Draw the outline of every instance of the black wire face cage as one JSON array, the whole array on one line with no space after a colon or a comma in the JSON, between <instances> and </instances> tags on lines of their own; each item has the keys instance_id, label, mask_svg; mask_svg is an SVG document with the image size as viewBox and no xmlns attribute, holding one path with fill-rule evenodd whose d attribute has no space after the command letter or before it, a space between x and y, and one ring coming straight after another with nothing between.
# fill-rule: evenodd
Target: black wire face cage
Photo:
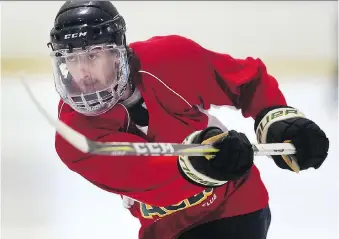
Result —
<instances>
[{"instance_id":1,"label":"black wire face cage","mask_svg":"<svg viewBox=\"0 0 339 239\"><path fill-rule=\"evenodd\" d=\"M87 116L94 116L104 113L113 107L121 98L125 92L127 87L129 74L129 68L126 48L123 46L118 46L114 44L102 44L90 46L85 48L76 48L71 51L67 49L54 50L51 54L55 86L56 90L62 99L76 111Z\"/></svg>"}]
</instances>

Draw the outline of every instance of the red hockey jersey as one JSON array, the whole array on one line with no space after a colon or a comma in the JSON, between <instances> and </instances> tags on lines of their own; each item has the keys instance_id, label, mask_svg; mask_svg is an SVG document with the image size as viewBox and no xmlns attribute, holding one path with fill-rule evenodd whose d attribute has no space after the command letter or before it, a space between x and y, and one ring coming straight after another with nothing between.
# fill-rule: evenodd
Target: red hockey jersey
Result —
<instances>
[{"instance_id":1,"label":"red hockey jersey","mask_svg":"<svg viewBox=\"0 0 339 239\"><path fill-rule=\"evenodd\" d=\"M147 134L142 134L135 126L129 117L128 110L121 104L117 104L113 109L99 117L87 117L79 114L61 101L59 105L59 116L62 121L91 139L103 142L108 141L133 142L172 142L181 143L185 137L194 131L207 128L209 118L201 109L208 110L212 105L221 106L234 106L241 111L244 117L255 117L262 109L275 105L286 105L284 97L278 87L276 79L269 75L261 60L251 58L235 59L228 55L208 50L191 40L180 36L173 36L154 37L148 40L129 44L140 60L141 66L141 79L138 86L149 113L149 121ZM139 219L142 226L139 233L140 238L174 238L181 232L190 227L210 220L244 214L263 208L268 205L268 194L257 169L254 165L248 175L235 182L229 182L223 186L211 189L197 186L190 183L181 176L177 167L177 156L129 156L119 157L90 155L81 153L56 134L56 150L60 158L69 168L97 186L107 191L132 198L138 201L130 209L131 213Z\"/></svg>"}]
</instances>

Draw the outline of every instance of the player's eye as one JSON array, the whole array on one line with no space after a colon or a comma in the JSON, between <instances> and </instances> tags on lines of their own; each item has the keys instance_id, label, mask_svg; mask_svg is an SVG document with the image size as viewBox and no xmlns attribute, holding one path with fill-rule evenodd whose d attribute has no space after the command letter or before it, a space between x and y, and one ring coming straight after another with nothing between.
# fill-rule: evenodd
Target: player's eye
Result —
<instances>
[{"instance_id":1,"label":"player's eye","mask_svg":"<svg viewBox=\"0 0 339 239\"><path fill-rule=\"evenodd\" d=\"M75 56L70 56L66 57L66 60L70 62L72 62L76 61L77 57Z\"/></svg>"},{"instance_id":2,"label":"player's eye","mask_svg":"<svg viewBox=\"0 0 339 239\"><path fill-rule=\"evenodd\" d=\"M97 58L98 54L96 53L92 53L88 55L88 59L91 60L95 60Z\"/></svg>"}]
</instances>

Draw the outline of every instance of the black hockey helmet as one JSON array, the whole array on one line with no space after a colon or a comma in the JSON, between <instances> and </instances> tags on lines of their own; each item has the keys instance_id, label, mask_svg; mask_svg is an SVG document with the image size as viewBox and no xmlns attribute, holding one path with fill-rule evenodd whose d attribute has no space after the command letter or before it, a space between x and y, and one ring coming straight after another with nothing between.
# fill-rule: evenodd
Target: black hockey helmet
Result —
<instances>
[{"instance_id":1,"label":"black hockey helmet","mask_svg":"<svg viewBox=\"0 0 339 239\"><path fill-rule=\"evenodd\" d=\"M50 32L50 42L48 45L52 44L52 50L61 49L68 49L84 47L95 44L106 43L114 43L118 45L126 44L125 36L126 26L124 19L119 13L114 5L109 1L89 1L78 0L74 1L67 1L64 3L55 17L54 26Z\"/></svg>"}]
</instances>

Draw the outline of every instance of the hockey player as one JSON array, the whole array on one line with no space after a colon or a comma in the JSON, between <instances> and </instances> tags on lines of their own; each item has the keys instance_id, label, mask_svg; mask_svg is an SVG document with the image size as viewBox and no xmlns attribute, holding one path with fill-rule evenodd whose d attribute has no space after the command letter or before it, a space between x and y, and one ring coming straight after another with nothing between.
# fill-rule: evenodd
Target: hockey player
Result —
<instances>
[{"instance_id":1,"label":"hockey player","mask_svg":"<svg viewBox=\"0 0 339 239\"><path fill-rule=\"evenodd\" d=\"M208 115L211 105L237 107L245 117L251 117L255 120L254 129L261 143L291 141L297 149L296 158L301 170L320 167L327 156L329 142L324 132L312 121L304 116L298 109L288 106L275 78L269 75L263 61L254 58L236 59L229 55L208 50L188 38L175 35L153 37L148 40L127 44L124 19L110 1L68 1L61 8L56 16L53 28L50 33L54 74L56 90L61 98L58 110L60 120L95 141L201 143L225 131L224 127ZM56 133L55 145L58 155L68 168L102 189L122 196L131 213L141 221L139 238L180 239L218 238L237 239L265 239L270 223L270 212L268 202L268 193L253 162L253 150L247 137L242 133L230 129L228 135L213 141L220 150L210 161L203 157L149 156L99 156L81 153ZM290 170L280 156L272 156L279 168Z\"/></svg>"}]
</instances>

